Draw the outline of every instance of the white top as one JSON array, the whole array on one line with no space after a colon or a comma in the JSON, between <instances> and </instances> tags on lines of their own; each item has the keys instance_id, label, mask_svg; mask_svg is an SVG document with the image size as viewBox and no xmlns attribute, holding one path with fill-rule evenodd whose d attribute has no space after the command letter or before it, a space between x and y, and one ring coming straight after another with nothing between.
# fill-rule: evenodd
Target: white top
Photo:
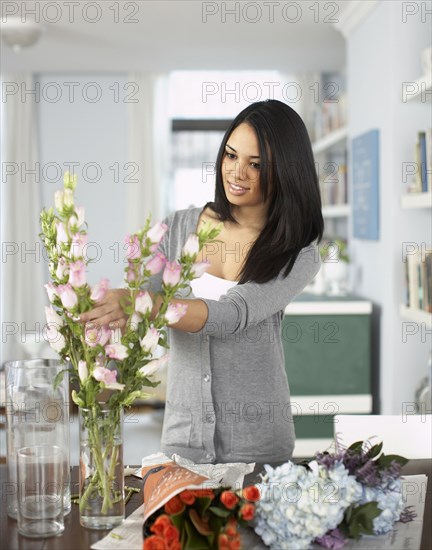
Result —
<instances>
[{"instance_id":1,"label":"white top","mask_svg":"<svg viewBox=\"0 0 432 550\"><path fill-rule=\"evenodd\" d=\"M237 282L223 279L205 272L200 278L194 279L190 282L190 285L193 293L196 298L200 298L218 300L222 295L226 294L228 290L237 284Z\"/></svg>"}]
</instances>

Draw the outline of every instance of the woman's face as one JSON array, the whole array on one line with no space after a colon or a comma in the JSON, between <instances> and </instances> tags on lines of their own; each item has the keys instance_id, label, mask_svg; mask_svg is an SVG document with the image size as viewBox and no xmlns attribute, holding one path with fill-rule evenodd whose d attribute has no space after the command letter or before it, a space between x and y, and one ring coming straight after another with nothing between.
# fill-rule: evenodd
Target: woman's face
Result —
<instances>
[{"instance_id":1,"label":"woman's face","mask_svg":"<svg viewBox=\"0 0 432 550\"><path fill-rule=\"evenodd\" d=\"M258 139L254 130L248 123L242 123L232 132L227 141L224 155L222 163L222 180L227 198L230 203L237 206L254 206L263 205L263 201L260 183L260 156Z\"/></svg>"}]
</instances>

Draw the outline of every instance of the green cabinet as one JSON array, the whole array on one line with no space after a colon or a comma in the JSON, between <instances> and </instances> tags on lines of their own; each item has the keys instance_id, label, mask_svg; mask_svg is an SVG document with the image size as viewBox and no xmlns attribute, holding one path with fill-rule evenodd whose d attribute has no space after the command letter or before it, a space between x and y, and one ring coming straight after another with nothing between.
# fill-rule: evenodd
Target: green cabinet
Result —
<instances>
[{"instance_id":1,"label":"green cabinet","mask_svg":"<svg viewBox=\"0 0 432 550\"><path fill-rule=\"evenodd\" d=\"M309 456L320 450L324 450L331 443L333 436L333 415L338 414L367 414L372 412L371 369L371 320L372 306L371 302L354 296L332 297L302 294L286 308L282 326L282 335L285 357L285 364L291 392L291 399L297 439L295 456Z\"/></svg>"}]
</instances>

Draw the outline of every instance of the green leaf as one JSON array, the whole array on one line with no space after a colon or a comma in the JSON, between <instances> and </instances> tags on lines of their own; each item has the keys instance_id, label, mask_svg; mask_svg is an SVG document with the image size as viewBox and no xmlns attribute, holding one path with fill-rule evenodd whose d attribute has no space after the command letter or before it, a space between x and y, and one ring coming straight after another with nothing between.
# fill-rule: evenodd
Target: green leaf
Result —
<instances>
[{"instance_id":1,"label":"green leaf","mask_svg":"<svg viewBox=\"0 0 432 550\"><path fill-rule=\"evenodd\" d=\"M381 443L373 446L371 448L368 452L367 455L370 459L372 459L378 456L380 453L382 449L383 445L382 441Z\"/></svg>"},{"instance_id":2,"label":"green leaf","mask_svg":"<svg viewBox=\"0 0 432 550\"><path fill-rule=\"evenodd\" d=\"M196 508L202 517L208 509L213 499L209 497L198 497L200 498L196 498L195 505Z\"/></svg>"},{"instance_id":3,"label":"green leaf","mask_svg":"<svg viewBox=\"0 0 432 550\"><path fill-rule=\"evenodd\" d=\"M208 539L198 533L193 525L190 521L186 519L184 525L187 536L187 540L184 546L184 550L207 550L210 548Z\"/></svg>"},{"instance_id":4,"label":"green leaf","mask_svg":"<svg viewBox=\"0 0 432 550\"><path fill-rule=\"evenodd\" d=\"M343 524L343 531L348 532L348 536L357 540L362 535L373 535L373 520L383 512L378 506L377 502L373 501L359 506L353 507L352 506L345 512Z\"/></svg>"},{"instance_id":5,"label":"green leaf","mask_svg":"<svg viewBox=\"0 0 432 550\"><path fill-rule=\"evenodd\" d=\"M403 466L408 463L408 459L399 455L388 455L382 454L378 461L377 461L379 466L383 468L390 466L391 462L394 461Z\"/></svg>"},{"instance_id":6,"label":"green leaf","mask_svg":"<svg viewBox=\"0 0 432 550\"><path fill-rule=\"evenodd\" d=\"M215 515L219 517L226 518L231 514L231 511L227 509L226 510L211 506L210 508L209 506L209 511L213 513Z\"/></svg>"},{"instance_id":7,"label":"green leaf","mask_svg":"<svg viewBox=\"0 0 432 550\"><path fill-rule=\"evenodd\" d=\"M347 450L356 452L361 450L363 446L363 441L358 441L349 446Z\"/></svg>"}]
</instances>

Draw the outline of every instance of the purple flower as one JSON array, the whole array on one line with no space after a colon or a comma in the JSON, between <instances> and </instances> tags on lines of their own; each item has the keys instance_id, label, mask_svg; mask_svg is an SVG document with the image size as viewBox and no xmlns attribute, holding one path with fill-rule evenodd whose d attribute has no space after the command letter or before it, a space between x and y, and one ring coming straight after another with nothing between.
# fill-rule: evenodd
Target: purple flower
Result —
<instances>
[{"instance_id":1,"label":"purple flower","mask_svg":"<svg viewBox=\"0 0 432 550\"><path fill-rule=\"evenodd\" d=\"M324 536L316 538L314 541L322 547L336 550L340 550L346 544L346 539L338 528L336 528L327 532Z\"/></svg>"}]
</instances>

